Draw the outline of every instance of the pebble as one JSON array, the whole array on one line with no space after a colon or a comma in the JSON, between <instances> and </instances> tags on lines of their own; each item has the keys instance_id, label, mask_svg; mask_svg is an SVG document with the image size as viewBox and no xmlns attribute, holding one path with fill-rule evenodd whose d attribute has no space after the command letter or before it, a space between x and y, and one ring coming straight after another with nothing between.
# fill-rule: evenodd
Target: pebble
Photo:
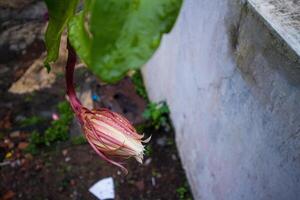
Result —
<instances>
[{"instance_id":1,"label":"pebble","mask_svg":"<svg viewBox=\"0 0 300 200\"><path fill-rule=\"evenodd\" d=\"M174 154L171 155L172 160L176 161L177 159L176 155Z\"/></svg>"},{"instance_id":2,"label":"pebble","mask_svg":"<svg viewBox=\"0 0 300 200\"><path fill-rule=\"evenodd\" d=\"M66 156L68 154L68 150L66 149L65 148L62 152L63 156Z\"/></svg>"},{"instance_id":3,"label":"pebble","mask_svg":"<svg viewBox=\"0 0 300 200\"><path fill-rule=\"evenodd\" d=\"M20 131L14 131L10 133L10 137L13 138L21 137L20 136Z\"/></svg>"},{"instance_id":4,"label":"pebble","mask_svg":"<svg viewBox=\"0 0 300 200\"><path fill-rule=\"evenodd\" d=\"M5 139L4 142L8 147L10 149L12 149L14 147L14 143L12 143L10 139Z\"/></svg>"},{"instance_id":5,"label":"pebble","mask_svg":"<svg viewBox=\"0 0 300 200\"><path fill-rule=\"evenodd\" d=\"M144 164L146 166L147 166L153 161L151 160L153 159L150 158L146 159L146 160Z\"/></svg>"},{"instance_id":6,"label":"pebble","mask_svg":"<svg viewBox=\"0 0 300 200\"><path fill-rule=\"evenodd\" d=\"M68 162L72 159L70 157L66 157L65 160L65 162Z\"/></svg>"},{"instance_id":7,"label":"pebble","mask_svg":"<svg viewBox=\"0 0 300 200\"><path fill-rule=\"evenodd\" d=\"M156 182L155 177L153 177L151 178L152 186L155 186L156 184Z\"/></svg>"},{"instance_id":8,"label":"pebble","mask_svg":"<svg viewBox=\"0 0 300 200\"><path fill-rule=\"evenodd\" d=\"M16 161L9 163L11 164L11 168L12 166L13 168L21 165L21 161L20 160L16 160Z\"/></svg>"}]
</instances>

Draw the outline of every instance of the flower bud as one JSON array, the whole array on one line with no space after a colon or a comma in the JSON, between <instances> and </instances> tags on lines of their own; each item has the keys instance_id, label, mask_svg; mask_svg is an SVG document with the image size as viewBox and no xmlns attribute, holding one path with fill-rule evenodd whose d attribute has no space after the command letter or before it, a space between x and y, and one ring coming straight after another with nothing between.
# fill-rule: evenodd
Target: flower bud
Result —
<instances>
[{"instance_id":1,"label":"flower bud","mask_svg":"<svg viewBox=\"0 0 300 200\"><path fill-rule=\"evenodd\" d=\"M80 113L80 117L82 124L83 130L88 142L97 153L99 155L104 159L109 162L123 169L127 174L127 170L118 162L111 159L115 158L119 160L130 158L130 157L134 157L138 162L142 163L143 158L144 148L142 142L145 143L151 139L142 140L143 136L138 134L135 129L126 118L122 117L121 115L104 108L96 110L89 110L83 107Z\"/></svg>"},{"instance_id":2,"label":"flower bud","mask_svg":"<svg viewBox=\"0 0 300 200\"><path fill-rule=\"evenodd\" d=\"M68 42L68 58L66 66L66 74L65 72L67 90L66 92L71 106L76 116L80 122L86 138L89 143L99 156L110 163L119 167L127 174L126 168L121 165L119 161L132 157L133 157L142 164L144 149L143 143L149 142L150 138L142 141L143 135L139 135L129 121L120 115L107 109L90 110L82 106L81 101L77 98L73 80L73 75L76 62L76 54L74 50Z\"/></svg>"}]
</instances>

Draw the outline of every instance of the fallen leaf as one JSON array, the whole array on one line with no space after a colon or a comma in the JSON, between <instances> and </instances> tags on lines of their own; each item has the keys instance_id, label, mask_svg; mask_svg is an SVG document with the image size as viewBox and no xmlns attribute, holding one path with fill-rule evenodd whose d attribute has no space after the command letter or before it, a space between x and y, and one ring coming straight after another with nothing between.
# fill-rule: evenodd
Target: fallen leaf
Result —
<instances>
[{"instance_id":1,"label":"fallen leaf","mask_svg":"<svg viewBox=\"0 0 300 200\"><path fill-rule=\"evenodd\" d=\"M8 152L5 156L5 158L11 158L12 156L12 152Z\"/></svg>"},{"instance_id":2,"label":"fallen leaf","mask_svg":"<svg viewBox=\"0 0 300 200\"><path fill-rule=\"evenodd\" d=\"M26 142L21 142L18 144L18 148L21 150L22 150L26 149L29 144Z\"/></svg>"},{"instance_id":3,"label":"fallen leaf","mask_svg":"<svg viewBox=\"0 0 300 200\"><path fill-rule=\"evenodd\" d=\"M8 191L8 193L7 191L1 199L5 200L9 200L13 198L15 195L16 194L12 191Z\"/></svg>"}]
</instances>

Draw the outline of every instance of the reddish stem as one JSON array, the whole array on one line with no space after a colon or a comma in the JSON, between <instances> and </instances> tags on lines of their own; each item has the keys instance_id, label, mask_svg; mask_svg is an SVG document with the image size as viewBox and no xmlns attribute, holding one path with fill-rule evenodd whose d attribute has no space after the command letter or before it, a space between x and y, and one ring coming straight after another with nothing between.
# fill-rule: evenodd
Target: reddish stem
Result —
<instances>
[{"instance_id":1,"label":"reddish stem","mask_svg":"<svg viewBox=\"0 0 300 200\"><path fill-rule=\"evenodd\" d=\"M68 41L67 45L68 53L68 58L66 66L65 76L67 89L67 94L69 98L69 102L70 102L72 108L76 114L78 114L82 107L80 100L77 98L76 93L74 87L73 77L75 65L76 63L76 54L74 50Z\"/></svg>"}]
</instances>

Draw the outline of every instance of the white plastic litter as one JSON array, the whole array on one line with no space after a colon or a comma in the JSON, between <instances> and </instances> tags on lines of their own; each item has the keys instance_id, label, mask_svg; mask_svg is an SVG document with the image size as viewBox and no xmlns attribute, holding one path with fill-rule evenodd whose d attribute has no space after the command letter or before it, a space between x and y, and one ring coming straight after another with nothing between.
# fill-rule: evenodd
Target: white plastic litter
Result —
<instances>
[{"instance_id":1,"label":"white plastic litter","mask_svg":"<svg viewBox=\"0 0 300 200\"><path fill-rule=\"evenodd\" d=\"M102 200L109 199L113 199L115 198L114 185L113 179L112 177L108 177L108 178L101 179L101 180L97 182L91 187L90 186L89 192L90 192L94 195L99 199Z\"/></svg>"}]
</instances>

